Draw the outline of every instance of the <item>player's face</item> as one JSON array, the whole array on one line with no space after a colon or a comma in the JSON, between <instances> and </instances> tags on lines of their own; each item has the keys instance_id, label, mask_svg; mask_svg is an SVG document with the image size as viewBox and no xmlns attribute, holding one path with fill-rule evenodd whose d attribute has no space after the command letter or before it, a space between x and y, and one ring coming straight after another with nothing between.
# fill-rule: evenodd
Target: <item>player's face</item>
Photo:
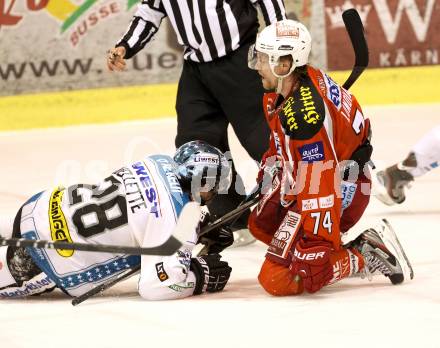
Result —
<instances>
[{"instance_id":1,"label":"player's face","mask_svg":"<svg viewBox=\"0 0 440 348\"><path fill-rule=\"evenodd\" d=\"M204 192L200 192L200 197L201 199L205 204L213 199L216 194L214 190L210 190L212 191Z\"/></svg>"},{"instance_id":2,"label":"player's face","mask_svg":"<svg viewBox=\"0 0 440 348\"><path fill-rule=\"evenodd\" d=\"M269 58L267 54L259 52L257 52L257 62L255 66L255 68L260 76L262 81L263 87L267 90L272 90L276 88L277 86L277 77L272 73L271 68L269 64Z\"/></svg>"}]
</instances>

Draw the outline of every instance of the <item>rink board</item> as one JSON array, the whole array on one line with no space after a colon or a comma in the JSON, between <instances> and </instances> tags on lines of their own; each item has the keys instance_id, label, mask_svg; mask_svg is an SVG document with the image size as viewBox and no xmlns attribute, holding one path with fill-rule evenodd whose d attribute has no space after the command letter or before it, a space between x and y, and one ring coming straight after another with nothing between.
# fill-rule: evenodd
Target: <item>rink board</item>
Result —
<instances>
[{"instance_id":1,"label":"rink board","mask_svg":"<svg viewBox=\"0 0 440 348\"><path fill-rule=\"evenodd\" d=\"M55 127L84 124L103 123L166 117L175 115L175 99L177 91L177 84L163 84L132 87L81 90L77 91L6 97L0 98L0 130L8 130ZM440 102L440 94L438 90L438 82L440 78L440 66L425 66L427 67L405 68L371 69L366 71L355 84L352 89L361 105L409 104L414 103L433 103ZM343 83L349 75L348 71L330 73L338 83Z\"/></svg>"}]
</instances>

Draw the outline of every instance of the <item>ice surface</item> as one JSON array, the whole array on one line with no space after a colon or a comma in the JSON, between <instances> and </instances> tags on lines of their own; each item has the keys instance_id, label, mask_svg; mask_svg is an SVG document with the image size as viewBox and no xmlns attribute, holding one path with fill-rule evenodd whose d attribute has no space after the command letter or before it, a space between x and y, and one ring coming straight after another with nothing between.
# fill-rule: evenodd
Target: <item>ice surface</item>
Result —
<instances>
[{"instance_id":1,"label":"ice surface","mask_svg":"<svg viewBox=\"0 0 440 348\"><path fill-rule=\"evenodd\" d=\"M415 270L415 280L393 287L385 277L377 277L371 282L358 278L346 280L329 287L314 295L284 298L271 297L260 288L256 279L266 248L258 243L224 252L224 257L234 269L226 291L177 301L146 302L137 295L135 277L76 307L72 307L69 299L60 290L40 297L0 301L0 347L122 347L302 347L440 347L440 168L417 180L410 191L406 202L400 206L388 207L373 199L364 217L353 232L372 225L384 216L393 224ZM101 126L87 126L58 129L0 133L1 164L0 181L0 215L12 215L31 194L61 183L95 182L122 165L150 153L172 153L176 125L173 119ZM429 129L440 122L440 105L417 105L412 106L370 107L363 110L372 120L373 129L374 159L379 168L405 157L411 146ZM245 178L247 189L252 188L256 167L234 139L231 144L238 168Z\"/></svg>"}]
</instances>

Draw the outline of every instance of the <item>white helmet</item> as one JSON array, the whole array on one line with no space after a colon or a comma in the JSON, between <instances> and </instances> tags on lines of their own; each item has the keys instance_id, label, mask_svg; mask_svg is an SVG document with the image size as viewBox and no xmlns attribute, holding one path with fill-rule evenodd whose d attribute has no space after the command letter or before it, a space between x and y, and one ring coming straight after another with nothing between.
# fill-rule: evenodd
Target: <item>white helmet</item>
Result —
<instances>
[{"instance_id":1,"label":"white helmet","mask_svg":"<svg viewBox=\"0 0 440 348\"><path fill-rule=\"evenodd\" d=\"M272 72L276 77L283 78L289 75L297 67L302 66L307 64L309 55L311 48L311 36L307 28L298 21L286 19L272 24L263 29L257 36L256 42L249 51L248 64L251 69L254 69L257 61L256 52L261 52L269 55L269 63ZM274 68L278 65L280 56L291 56L293 60L291 69L286 75L280 76L274 72Z\"/></svg>"}]
</instances>

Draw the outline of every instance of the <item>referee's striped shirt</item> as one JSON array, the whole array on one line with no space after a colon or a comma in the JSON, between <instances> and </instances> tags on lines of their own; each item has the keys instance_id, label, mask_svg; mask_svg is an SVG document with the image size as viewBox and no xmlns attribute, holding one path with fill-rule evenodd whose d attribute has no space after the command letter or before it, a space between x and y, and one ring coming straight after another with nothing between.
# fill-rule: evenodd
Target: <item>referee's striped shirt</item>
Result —
<instances>
[{"instance_id":1,"label":"referee's striped shirt","mask_svg":"<svg viewBox=\"0 0 440 348\"><path fill-rule=\"evenodd\" d=\"M125 58L131 58L148 43L157 31L163 18L168 17L176 33L179 43L184 46L184 58L196 62L207 62L226 55L254 38L258 30L257 3L260 7L267 25L286 18L283 0L146 0L141 2L126 33L116 46L123 46L127 49Z\"/></svg>"}]
</instances>

